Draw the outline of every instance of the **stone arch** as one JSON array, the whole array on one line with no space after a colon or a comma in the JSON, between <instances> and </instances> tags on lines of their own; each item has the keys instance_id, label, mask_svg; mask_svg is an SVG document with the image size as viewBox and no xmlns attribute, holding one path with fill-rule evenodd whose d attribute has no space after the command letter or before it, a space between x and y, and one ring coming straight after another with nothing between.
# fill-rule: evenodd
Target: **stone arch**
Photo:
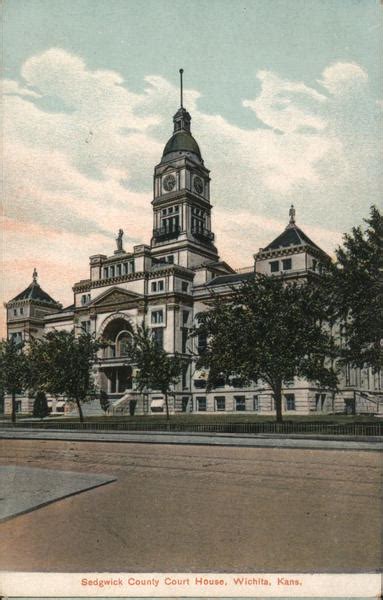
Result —
<instances>
[{"instance_id":1,"label":"stone arch","mask_svg":"<svg viewBox=\"0 0 383 600\"><path fill-rule=\"evenodd\" d=\"M126 342L129 336L131 336L133 332L133 328L130 319L126 314L119 312L109 316L103 322L99 330L99 333L109 345L104 349L103 354L104 358L111 358L119 356L124 356L126 353Z\"/></svg>"},{"instance_id":2,"label":"stone arch","mask_svg":"<svg viewBox=\"0 0 383 600\"><path fill-rule=\"evenodd\" d=\"M133 331L133 328L131 320L129 316L122 312L116 312L109 316L104 319L100 326L98 330L98 334L103 337L106 330L110 324L117 320L122 320L126 322L126 329L132 331Z\"/></svg>"}]
</instances>

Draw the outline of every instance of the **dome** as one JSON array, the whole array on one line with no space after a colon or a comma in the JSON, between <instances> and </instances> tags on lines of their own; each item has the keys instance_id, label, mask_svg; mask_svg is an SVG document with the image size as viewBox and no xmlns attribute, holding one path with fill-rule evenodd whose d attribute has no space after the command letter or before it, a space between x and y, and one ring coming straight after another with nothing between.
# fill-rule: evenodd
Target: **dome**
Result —
<instances>
[{"instance_id":1,"label":"dome","mask_svg":"<svg viewBox=\"0 0 383 600\"><path fill-rule=\"evenodd\" d=\"M197 156L200 161L202 160L201 153L198 144L191 134L185 131L181 130L173 135L169 140L166 145L163 154L163 159L168 155L172 153L176 153L183 152L192 153Z\"/></svg>"}]
</instances>

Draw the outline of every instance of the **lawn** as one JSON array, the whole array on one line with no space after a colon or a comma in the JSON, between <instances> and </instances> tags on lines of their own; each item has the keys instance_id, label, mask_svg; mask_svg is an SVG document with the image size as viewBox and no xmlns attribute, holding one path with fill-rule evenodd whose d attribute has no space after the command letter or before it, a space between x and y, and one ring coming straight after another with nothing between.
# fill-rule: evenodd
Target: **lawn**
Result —
<instances>
[{"instance_id":1,"label":"lawn","mask_svg":"<svg viewBox=\"0 0 383 600\"><path fill-rule=\"evenodd\" d=\"M170 415L170 422L175 424L186 425L211 424L240 423L256 423L275 422L275 415L264 415L236 413L216 414L218 413L190 414L180 413ZM321 415L308 415L284 416L284 422L299 423L349 424L352 423L382 423L383 419L372 415L325 414ZM130 416L126 415L118 416L99 416L85 417L84 421L88 423L117 423L146 424L150 425L163 424L166 422L166 415L162 414L145 415ZM78 417L49 417L43 420L43 423L72 423L80 421ZM20 422L26 415L18 418Z\"/></svg>"}]
</instances>

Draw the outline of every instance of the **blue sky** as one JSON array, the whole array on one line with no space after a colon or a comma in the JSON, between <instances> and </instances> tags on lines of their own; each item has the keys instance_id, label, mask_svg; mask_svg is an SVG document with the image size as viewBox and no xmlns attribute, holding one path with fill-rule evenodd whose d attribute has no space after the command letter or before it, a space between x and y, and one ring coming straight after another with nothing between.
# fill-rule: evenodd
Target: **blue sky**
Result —
<instances>
[{"instance_id":1,"label":"blue sky","mask_svg":"<svg viewBox=\"0 0 383 600\"><path fill-rule=\"evenodd\" d=\"M378 0L188 0L6 0L3 7L5 100L5 199L4 272L8 282L3 291L6 300L28 284L35 264L40 272L42 285L60 301L70 303L72 282L87 275L88 255L113 252L115 232L121 227L126 231L126 246L149 241L151 229L151 190L153 169L172 130L172 117L178 105L178 68L185 68L185 104L192 114L192 128L211 174L214 210L213 223L221 256L237 267L252 264L252 254L274 238L286 224L290 203L296 204L298 224L331 254L343 233L367 216L370 204L379 204L383 185L380 165L382 134L382 6Z\"/></svg>"}]
</instances>

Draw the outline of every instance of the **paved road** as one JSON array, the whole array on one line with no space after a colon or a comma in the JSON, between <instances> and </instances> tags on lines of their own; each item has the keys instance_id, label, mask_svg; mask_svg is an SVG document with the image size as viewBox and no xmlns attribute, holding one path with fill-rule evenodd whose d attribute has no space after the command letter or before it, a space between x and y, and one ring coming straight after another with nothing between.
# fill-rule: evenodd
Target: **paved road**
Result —
<instances>
[{"instance_id":1,"label":"paved road","mask_svg":"<svg viewBox=\"0 0 383 600\"><path fill-rule=\"evenodd\" d=\"M215 571L238 572L281 571L366 571L379 569L381 565L381 453L267 448L256 448L76 442L29 440L0 440L0 463L4 464L105 474L117 477L117 482L60 501L0 524L0 569L55 571Z\"/></svg>"},{"instance_id":2,"label":"paved road","mask_svg":"<svg viewBox=\"0 0 383 600\"><path fill-rule=\"evenodd\" d=\"M294 435L286 436L279 434L225 434L180 432L176 433L160 432L153 433L147 432L94 432L54 430L41 430L0 428L0 439L29 439L106 442L117 442L155 444L200 445L254 447L318 449L337 450L374 451L383 451L383 442L381 437L355 438L348 436L326 436Z\"/></svg>"}]
</instances>

